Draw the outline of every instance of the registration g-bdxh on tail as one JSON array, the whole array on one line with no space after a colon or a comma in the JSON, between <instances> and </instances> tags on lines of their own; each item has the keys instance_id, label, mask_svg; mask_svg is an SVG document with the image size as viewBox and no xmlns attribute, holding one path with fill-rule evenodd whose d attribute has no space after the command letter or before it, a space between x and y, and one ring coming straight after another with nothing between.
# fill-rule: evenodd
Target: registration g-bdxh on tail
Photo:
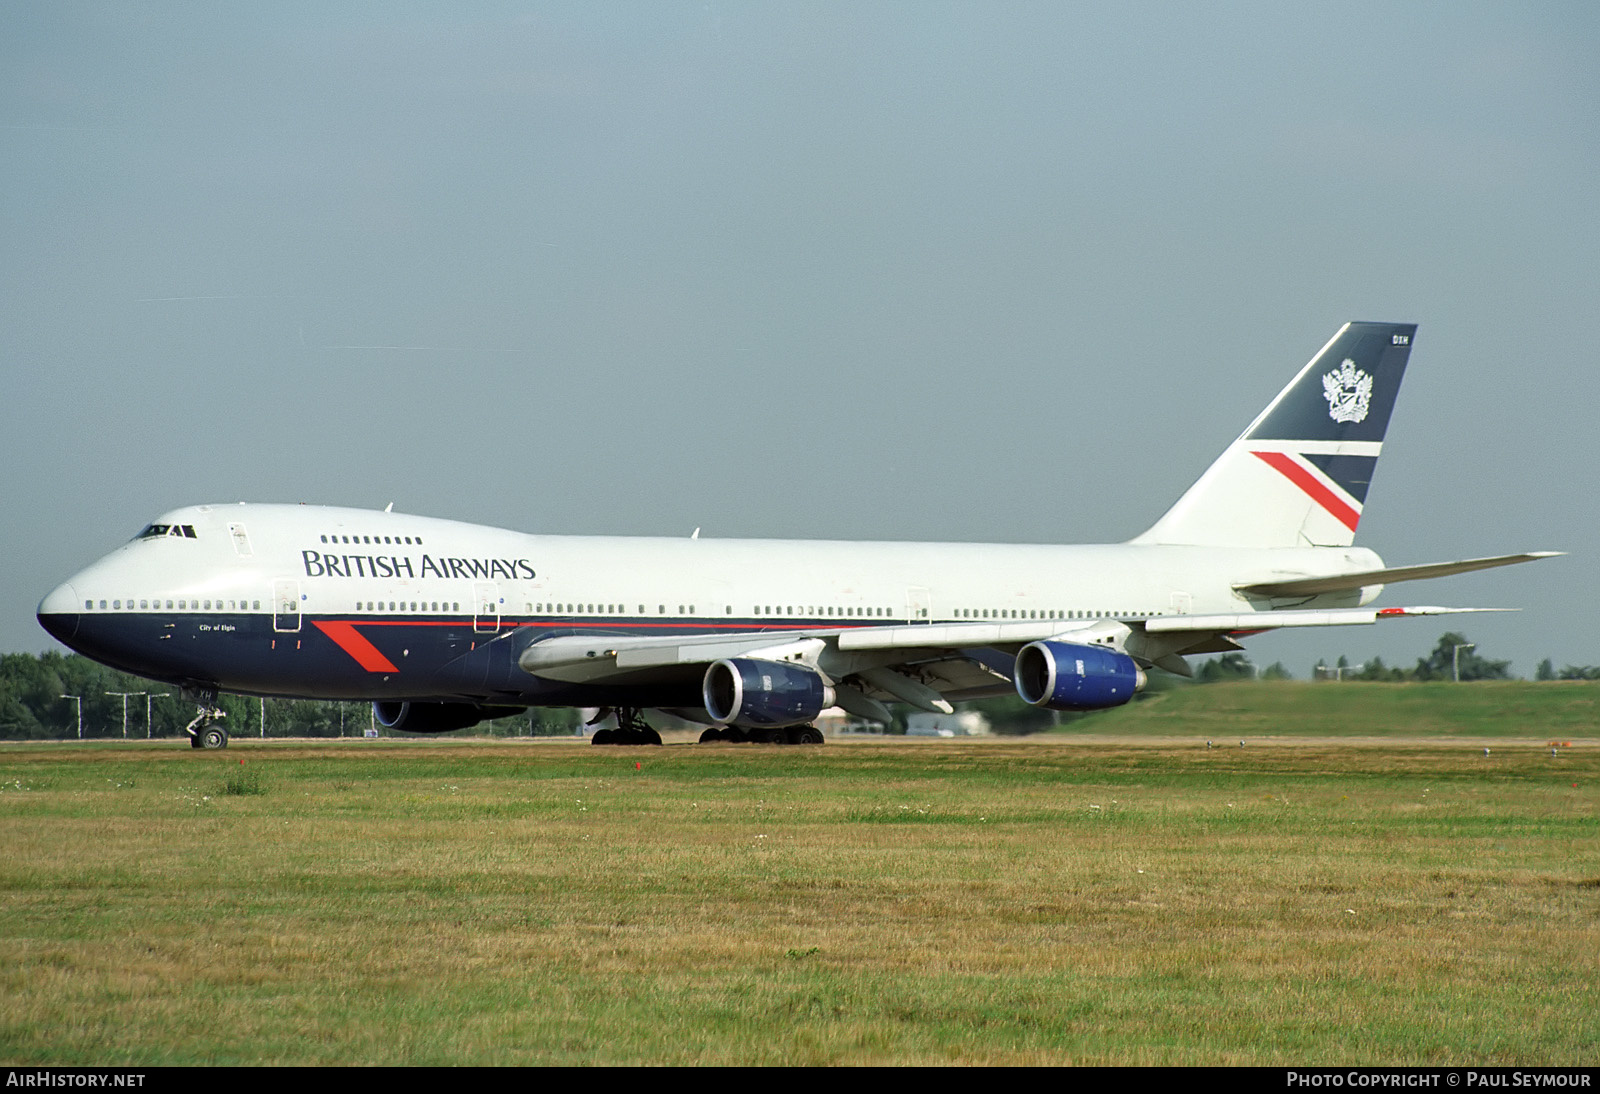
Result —
<instances>
[{"instance_id":1,"label":"registration g-bdxh on tail","mask_svg":"<svg viewBox=\"0 0 1600 1094\"><path fill-rule=\"evenodd\" d=\"M538 536L384 511L255 504L204 505L172 511L50 593L39 606L40 623L61 642L110 666L184 687L202 707L190 731L196 746L223 747L228 737L210 716L219 692L370 701L384 726L421 733L454 730L534 705L607 707L619 714L615 743L659 742L641 714L661 709L711 725L702 740L822 741L812 723L826 707L885 722L891 701L948 713L951 702L1015 689L1027 702L1055 710L1093 710L1128 703L1153 667L1187 675L1186 655L1238 650L1241 637L1273 628L1358 624L1475 609L1370 606L1385 585L1543 558L1542 552L1393 568L1353 542L1416 331L1413 324L1353 323L1343 326L1178 502L1144 534L1125 544L1067 546Z\"/></svg>"}]
</instances>

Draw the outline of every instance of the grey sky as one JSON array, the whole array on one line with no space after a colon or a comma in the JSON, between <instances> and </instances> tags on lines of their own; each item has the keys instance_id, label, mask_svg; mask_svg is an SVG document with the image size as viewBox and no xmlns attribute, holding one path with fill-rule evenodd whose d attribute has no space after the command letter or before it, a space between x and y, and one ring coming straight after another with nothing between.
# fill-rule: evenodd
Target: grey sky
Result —
<instances>
[{"instance_id":1,"label":"grey sky","mask_svg":"<svg viewBox=\"0 0 1600 1094\"><path fill-rule=\"evenodd\" d=\"M1524 675L1540 660L1598 664L1594 410L1600 403L1600 15L1591 4L1118 5L1107 9L1056 4L80 4L13 3L0 10L0 448L5 460L0 650L49 649L33 613L45 591L171 506L243 499L376 506L546 532L1072 542L1125 540L1152 522L1345 319L1412 320L1422 325L1358 540L1397 565L1539 548L1572 550L1563 560L1391 589L1384 602L1522 606L1522 614L1450 621ZM1318 656L1410 662L1446 628L1427 621L1254 640L1252 654L1302 674Z\"/></svg>"}]
</instances>

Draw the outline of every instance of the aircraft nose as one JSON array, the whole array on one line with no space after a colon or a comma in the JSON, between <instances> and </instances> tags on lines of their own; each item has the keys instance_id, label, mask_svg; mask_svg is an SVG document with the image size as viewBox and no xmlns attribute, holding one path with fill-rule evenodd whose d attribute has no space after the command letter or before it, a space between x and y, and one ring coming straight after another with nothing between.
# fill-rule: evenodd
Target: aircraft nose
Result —
<instances>
[{"instance_id":1,"label":"aircraft nose","mask_svg":"<svg viewBox=\"0 0 1600 1094\"><path fill-rule=\"evenodd\" d=\"M80 619L81 603L74 587L69 583L63 583L50 592L40 603L37 616L42 627L59 641L69 645L77 631Z\"/></svg>"}]
</instances>

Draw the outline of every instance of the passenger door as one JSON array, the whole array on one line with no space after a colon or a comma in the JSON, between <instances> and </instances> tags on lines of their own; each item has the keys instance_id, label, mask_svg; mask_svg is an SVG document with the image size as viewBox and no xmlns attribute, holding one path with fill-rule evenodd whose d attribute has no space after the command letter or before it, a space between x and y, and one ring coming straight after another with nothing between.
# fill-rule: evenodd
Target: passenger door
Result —
<instances>
[{"instance_id":1,"label":"passenger door","mask_svg":"<svg viewBox=\"0 0 1600 1094\"><path fill-rule=\"evenodd\" d=\"M496 582L479 582L475 584L474 607L474 632L479 633L496 633L500 628L500 607Z\"/></svg>"},{"instance_id":2,"label":"passenger door","mask_svg":"<svg viewBox=\"0 0 1600 1094\"><path fill-rule=\"evenodd\" d=\"M299 633L301 625L301 606L298 580L280 579L273 582L273 630L278 633Z\"/></svg>"}]
</instances>

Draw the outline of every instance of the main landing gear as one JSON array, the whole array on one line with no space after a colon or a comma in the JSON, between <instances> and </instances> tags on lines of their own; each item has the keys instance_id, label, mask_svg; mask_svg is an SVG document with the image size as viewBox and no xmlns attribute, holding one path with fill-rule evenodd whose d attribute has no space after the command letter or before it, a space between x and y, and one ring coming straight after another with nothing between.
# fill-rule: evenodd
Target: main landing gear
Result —
<instances>
[{"instance_id":1,"label":"main landing gear","mask_svg":"<svg viewBox=\"0 0 1600 1094\"><path fill-rule=\"evenodd\" d=\"M748 730L736 726L714 727L704 730L699 739L699 743L716 743L721 742L734 743L747 742L777 744L822 745L825 740L821 732L812 724L786 727L764 727Z\"/></svg>"},{"instance_id":2,"label":"main landing gear","mask_svg":"<svg viewBox=\"0 0 1600 1094\"><path fill-rule=\"evenodd\" d=\"M587 724L594 725L614 713L618 723L617 728L596 730L591 739L592 745L659 745L663 743L659 733L647 724L639 708L627 707L608 708L601 708Z\"/></svg>"},{"instance_id":3,"label":"main landing gear","mask_svg":"<svg viewBox=\"0 0 1600 1094\"><path fill-rule=\"evenodd\" d=\"M699 743L749 743L806 745L822 745L825 741L822 732L812 725L747 729L732 725L707 728L699 738ZM659 745L663 743L659 733L647 724L640 709L631 707L607 707L600 709L587 725L594 725L615 714L618 728L596 730L591 739L592 745Z\"/></svg>"},{"instance_id":4,"label":"main landing gear","mask_svg":"<svg viewBox=\"0 0 1600 1094\"><path fill-rule=\"evenodd\" d=\"M215 723L226 717L226 713L217 705L218 691L211 689L198 692L197 698L198 713L185 728L192 747L198 749L222 749L227 747L229 737L224 727Z\"/></svg>"}]
</instances>

